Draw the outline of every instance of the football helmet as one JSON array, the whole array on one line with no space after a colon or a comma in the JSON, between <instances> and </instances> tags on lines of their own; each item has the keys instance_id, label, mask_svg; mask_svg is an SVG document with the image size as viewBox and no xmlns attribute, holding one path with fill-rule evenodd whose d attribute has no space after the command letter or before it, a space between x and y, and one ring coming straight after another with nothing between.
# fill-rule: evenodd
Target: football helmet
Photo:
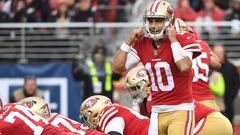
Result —
<instances>
[{"instance_id":1,"label":"football helmet","mask_svg":"<svg viewBox=\"0 0 240 135\"><path fill-rule=\"evenodd\" d=\"M0 100L0 111L3 110L3 105L1 97Z\"/></svg>"},{"instance_id":2,"label":"football helmet","mask_svg":"<svg viewBox=\"0 0 240 135\"><path fill-rule=\"evenodd\" d=\"M143 102L143 100L149 96L150 94L150 85L148 79L147 73L144 66L137 66L129 71L125 79L125 86L129 92L131 96L134 101L135 102L139 104Z\"/></svg>"},{"instance_id":3,"label":"football helmet","mask_svg":"<svg viewBox=\"0 0 240 135\"><path fill-rule=\"evenodd\" d=\"M166 37L166 28L171 25L170 24L174 25L175 17L174 10L170 3L163 0L157 0L151 3L151 4L147 6L145 13L143 17L144 21L144 28L145 36L151 38L155 40L158 40ZM152 19L150 18L159 19L163 19L164 21L164 26L161 27L163 28L153 28L150 24L148 19Z\"/></svg>"},{"instance_id":4,"label":"football helmet","mask_svg":"<svg viewBox=\"0 0 240 135\"><path fill-rule=\"evenodd\" d=\"M51 114L51 111L49 107L47 102L43 99L39 97L29 97L24 99L23 99L18 102L18 104L20 104L28 108L32 111L39 115L45 119L46 119L50 118Z\"/></svg>"},{"instance_id":5,"label":"football helmet","mask_svg":"<svg viewBox=\"0 0 240 135\"><path fill-rule=\"evenodd\" d=\"M81 104L80 113L80 118L84 120L84 123L88 125L91 128L96 129L98 127L99 123L99 116L101 111L107 106L112 104L110 99L105 96L100 95L96 95L88 98Z\"/></svg>"}]
</instances>

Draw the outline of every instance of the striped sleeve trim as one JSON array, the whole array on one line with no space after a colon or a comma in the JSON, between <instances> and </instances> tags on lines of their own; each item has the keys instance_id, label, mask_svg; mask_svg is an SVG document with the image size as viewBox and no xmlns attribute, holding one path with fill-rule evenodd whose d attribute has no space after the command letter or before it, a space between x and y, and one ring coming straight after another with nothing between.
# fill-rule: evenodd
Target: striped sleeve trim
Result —
<instances>
[{"instance_id":1,"label":"striped sleeve trim","mask_svg":"<svg viewBox=\"0 0 240 135\"><path fill-rule=\"evenodd\" d=\"M103 131L104 131L106 124L106 123L112 116L118 112L118 110L114 107L111 108L104 112L100 114L99 126L102 132Z\"/></svg>"},{"instance_id":2,"label":"striped sleeve trim","mask_svg":"<svg viewBox=\"0 0 240 135\"><path fill-rule=\"evenodd\" d=\"M196 44L190 44L183 47L184 50L191 49L201 49L201 46L199 44L195 43Z\"/></svg>"},{"instance_id":3,"label":"striped sleeve trim","mask_svg":"<svg viewBox=\"0 0 240 135\"><path fill-rule=\"evenodd\" d=\"M140 58L137 53L137 51L133 48L131 48L131 52L130 53L134 56L139 60L140 60Z\"/></svg>"}]
</instances>

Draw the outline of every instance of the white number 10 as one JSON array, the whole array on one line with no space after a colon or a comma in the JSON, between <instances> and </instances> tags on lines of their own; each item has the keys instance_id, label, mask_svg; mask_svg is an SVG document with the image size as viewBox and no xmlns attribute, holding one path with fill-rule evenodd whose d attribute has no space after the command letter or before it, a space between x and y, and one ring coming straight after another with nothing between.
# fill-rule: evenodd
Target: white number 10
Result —
<instances>
[{"instance_id":1,"label":"white number 10","mask_svg":"<svg viewBox=\"0 0 240 135\"><path fill-rule=\"evenodd\" d=\"M153 72L153 71L151 67L151 63L146 63L145 67L148 72L149 73L152 85L151 84L152 90L153 91L158 91L158 87L161 91L169 91L173 90L174 86L175 86L172 74L170 67L170 65L166 62L157 62L154 66L154 68L156 72ZM166 75L167 81L164 86L162 75L161 73L161 69L164 70ZM155 75L157 78L157 82L158 86L157 86L155 82Z\"/></svg>"}]
</instances>

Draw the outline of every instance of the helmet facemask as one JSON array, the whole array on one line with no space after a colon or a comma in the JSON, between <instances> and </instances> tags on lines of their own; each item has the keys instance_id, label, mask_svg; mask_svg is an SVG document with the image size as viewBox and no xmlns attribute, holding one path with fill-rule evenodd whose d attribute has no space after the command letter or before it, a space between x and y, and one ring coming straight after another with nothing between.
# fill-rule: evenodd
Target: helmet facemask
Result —
<instances>
[{"instance_id":1,"label":"helmet facemask","mask_svg":"<svg viewBox=\"0 0 240 135\"><path fill-rule=\"evenodd\" d=\"M80 119L83 119L85 124L89 127L95 129L98 127L99 123L99 117L102 110L107 106L112 104L109 98L99 95L95 95L97 96L92 96L88 98L82 103L80 111Z\"/></svg>"},{"instance_id":2,"label":"helmet facemask","mask_svg":"<svg viewBox=\"0 0 240 135\"><path fill-rule=\"evenodd\" d=\"M127 89L130 94L131 97L134 103L135 102L137 104L141 104L144 100L145 99L147 98L149 94L148 94L144 91L144 87L146 83L146 80L143 80L131 86L126 86Z\"/></svg>"},{"instance_id":3,"label":"helmet facemask","mask_svg":"<svg viewBox=\"0 0 240 135\"><path fill-rule=\"evenodd\" d=\"M144 31L145 37L148 37L154 39L152 40L157 40L165 38L167 34L166 30L168 26L169 27L170 25L170 21L166 18L147 18L147 16L144 20ZM162 19L164 21L164 25L161 27L163 28L159 27L151 27L149 23L149 19Z\"/></svg>"},{"instance_id":4,"label":"helmet facemask","mask_svg":"<svg viewBox=\"0 0 240 135\"><path fill-rule=\"evenodd\" d=\"M130 70L127 75L125 81L125 87L128 91L130 95L128 99L132 104L132 100L134 104L141 104L144 100L145 99L150 95L149 87L147 86L148 82L148 78L147 73L144 66L139 66Z\"/></svg>"}]
</instances>

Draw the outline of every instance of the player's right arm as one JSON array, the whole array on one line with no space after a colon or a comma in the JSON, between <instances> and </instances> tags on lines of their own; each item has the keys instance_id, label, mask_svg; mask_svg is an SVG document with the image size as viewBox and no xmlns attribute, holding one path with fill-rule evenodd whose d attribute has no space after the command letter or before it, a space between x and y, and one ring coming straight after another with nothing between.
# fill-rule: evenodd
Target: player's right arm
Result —
<instances>
[{"instance_id":1,"label":"player's right arm","mask_svg":"<svg viewBox=\"0 0 240 135\"><path fill-rule=\"evenodd\" d=\"M139 29L134 29L132 33L125 43L123 43L123 44L120 49L119 49L115 55L113 60L112 67L113 72L122 72L126 70L126 62L129 63L131 63L132 64L128 66L132 67L135 63L135 65L139 62L132 61L134 62L131 62L131 58L129 58L127 57L131 57L131 46L138 40L140 36L144 34L144 32L142 28L137 28ZM128 62L129 60L130 59L130 62Z\"/></svg>"}]
</instances>

